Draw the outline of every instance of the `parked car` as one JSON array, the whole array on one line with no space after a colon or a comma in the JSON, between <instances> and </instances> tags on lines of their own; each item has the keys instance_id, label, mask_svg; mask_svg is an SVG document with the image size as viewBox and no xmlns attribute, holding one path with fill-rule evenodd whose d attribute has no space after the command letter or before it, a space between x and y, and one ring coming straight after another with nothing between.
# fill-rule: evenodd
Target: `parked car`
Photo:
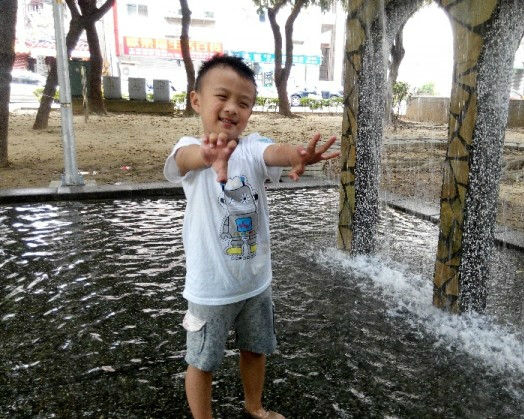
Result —
<instances>
[{"instance_id":1,"label":"parked car","mask_svg":"<svg viewBox=\"0 0 524 419\"><path fill-rule=\"evenodd\" d=\"M312 97L318 99L322 98L321 97L316 87L310 88L305 87L301 90L295 90L291 92L289 96L290 98L290 105L294 107L297 106L301 106L301 99L304 98Z\"/></svg>"},{"instance_id":2,"label":"parked car","mask_svg":"<svg viewBox=\"0 0 524 419\"><path fill-rule=\"evenodd\" d=\"M26 70L20 70L16 69L11 72L12 80L10 86L11 90L10 97L10 103L21 102L37 102L38 100L35 92L38 88L42 88L45 86L46 78L36 73Z\"/></svg>"},{"instance_id":3,"label":"parked car","mask_svg":"<svg viewBox=\"0 0 524 419\"><path fill-rule=\"evenodd\" d=\"M338 98L343 97L343 90L341 89L339 90L323 90L321 91L321 95L323 99L327 99Z\"/></svg>"},{"instance_id":4,"label":"parked car","mask_svg":"<svg viewBox=\"0 0 524 419\"><path fill-rule=\"evenodd\" d=\"M322 99L329 99L343 97L343 86L339 83L331 81L325 81L319 80L317 85L318 89L321 93Z\"/></svg>"}]
</instances>

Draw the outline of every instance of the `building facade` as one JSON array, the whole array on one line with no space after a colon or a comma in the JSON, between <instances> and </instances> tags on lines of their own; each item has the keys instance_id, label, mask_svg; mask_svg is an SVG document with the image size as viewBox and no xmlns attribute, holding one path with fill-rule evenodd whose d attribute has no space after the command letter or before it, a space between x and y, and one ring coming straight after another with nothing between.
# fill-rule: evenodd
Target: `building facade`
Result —
<instances>
[{"instance_id":1,"label":"building facade","mask_svg":"<svg viewBox=\"0 0 524 419\"><path fill-rule=\"evenodd\" d=\"M120 77L124 95L129 77L170 80L177 90L186 90L187 82L180 45L182 14L178 2L167 2L159 0L117 0L114 7L96 24L105 63L104 74ZM259 13L251 0L199 0L188 2L192 13L189 31L191 55L197 70L201 62L218 52L242 56L256 72L258 86L274 87L274 38L266 13ZM323 83L342 87L342 75L345 12L336 4L330 11L322 12L317 6L302 10L295 22L293 34L293 67L289 81L290 88L316 86L320 88ZM17 67L24 67L45 75L48 68L46 59L55 55L55 41L52 0L19 0L16 49L17 55ZM89 60L89 51L84 33L72 54L73 60ZM291 9L287 8L280 11L277 17L282 30ZM69 14L65 9L65 26L67 31Z\"/></svg>"},{"instance_id":2,"label":"building facade","mask_svg":"<svg viewBox=\"0 0 524 419\"><path fill-rule=\"evenodd\" d=\"M111 73L120 77L124 82L129 77L169 79L178 90L186 90L186 77L180 45L180 36L182 25L182 12L176 1L168 5L160 0L139 0L135 2L118 1L113 11L113 19L104 19L104 32L108 34L115 33L114 39L110 41L106 35L106 45L115 44L106 50L107 59L111 64ZM274 39L266 13L259 13L251 0L224 0L220 2L204 0L188 4L192 12L189 32L191 55L197 70L201 62L216 53L227 53L243 57L254 69L259 86L272 87L274 67ZM324 14L317 6L302 10L295 23L293 35L294 46L293 67L289 81L291 86L316 86L320 80L330 81L338 86L342 86L342 71L345 13L337 13L336 7ZM283 28L290 9L284 9L278 14L279 24Z\"/></svg>"}]
</instances>

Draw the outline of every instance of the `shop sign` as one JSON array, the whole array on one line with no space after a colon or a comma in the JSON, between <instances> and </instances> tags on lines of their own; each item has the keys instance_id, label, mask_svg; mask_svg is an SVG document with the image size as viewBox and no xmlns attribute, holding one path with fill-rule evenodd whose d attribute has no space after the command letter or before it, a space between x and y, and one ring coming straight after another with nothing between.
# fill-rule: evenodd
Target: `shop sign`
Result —
<instances>
[{"instance_id":1,"label":"shop sign","mask_svg":"<svg viewBox=\"0 0 524 419\"><path fill-rule=\"evenodd\" d=\"M166 58L173 58L182 59L181 43L179 39L156 38L134 37L123 36L124 55ZM189 40L189 47L192 59L206 59L212 57L214 54L223 52L222 42L212 42Z\"/></svg>"},{"instance_id":2,"label":"shop sign","mask_svg":"<svg viewBox=\"0 0 524 419\"><path fill-rule=\"evenodd\" d=\"M231 55L242 57L245 61L252 62L264 63L273 64L275 61L275 54L271 53L250 52L244 51L231 51ZM302 64L317 65L321 65L322 60L321 56L307 55L294 55L292 60L293 64ZM285 55L283 55L283 62L285 59Z\"/></svg>"}]
</instances>

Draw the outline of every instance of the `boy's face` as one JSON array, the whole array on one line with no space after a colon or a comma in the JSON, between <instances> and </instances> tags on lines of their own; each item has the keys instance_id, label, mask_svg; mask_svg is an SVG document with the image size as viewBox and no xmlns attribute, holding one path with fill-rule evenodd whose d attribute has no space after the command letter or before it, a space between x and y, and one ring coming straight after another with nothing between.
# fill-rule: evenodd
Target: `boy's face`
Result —
<instances>
[{"instance_id":1,"label":"boy's face","mask_svg":"<svg viewBox=\"0 0 524 419\"><path fill-rule=\"evenodd\" d=\"M200 115L205 135L225 133L229 141L238 139L246 127L255 101L256 93L255 87L251 81L242 77L229 67L225 66L218 66L208 71L202 78L199 92L192 91L190 96L193 109Z\"/></svg>"}]
</instances>

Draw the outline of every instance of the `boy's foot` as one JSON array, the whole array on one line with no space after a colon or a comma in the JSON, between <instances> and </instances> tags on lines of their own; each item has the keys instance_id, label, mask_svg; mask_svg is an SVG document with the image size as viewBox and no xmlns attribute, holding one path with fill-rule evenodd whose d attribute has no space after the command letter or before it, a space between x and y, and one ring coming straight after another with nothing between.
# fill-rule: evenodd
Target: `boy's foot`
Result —
<instances>
[{"instance_id":1,"label":"boy's foot","mask_svg":"<svg viewBox=\"0 0 524 419\"><path fill-rule=\"evenodd\" d=\"M286 419L284 416L276 412L272 411L266 411L266 410L262 408L258 410L255 412L249 412L244 406L244 412L247 417L254 419Z\"/></svg>"}]
</instances>

